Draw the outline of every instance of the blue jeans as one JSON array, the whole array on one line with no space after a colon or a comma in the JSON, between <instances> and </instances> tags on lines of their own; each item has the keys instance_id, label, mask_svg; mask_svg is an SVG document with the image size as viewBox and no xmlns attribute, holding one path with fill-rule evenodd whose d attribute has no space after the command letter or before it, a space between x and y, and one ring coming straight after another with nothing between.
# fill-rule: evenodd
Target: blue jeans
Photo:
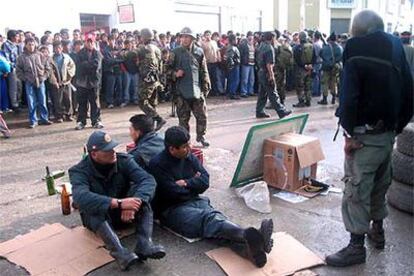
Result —
<instances>
[{"instance_id":1,"label":"blue jeans","mask_svg":"<svg viewBox=\"0 0 414 276\"><path fill-rule=\"evenodd\" d=\"M312 96L320 96L321 94L321 69L322 65L320 64L315 64L313 68L313 72L315 75L314 79L313 77L312 90Z\"/></svg>"},{"instance_id":2,"label":"blue jeans","mask_svg":"<svg viewBox=\"0 0 414 276\"><path fill-rule=\"evenodd\" d=\"M105 99L107 104L109 105L120 104L122 101L122 76L121 74L117 75L110 73L106 73L104 74L105 80Z\"/></svg>"},{"instance_id":3,"label":"blue jeans","mask_svg":"<svg viewBox=\"0 0 414 276\"><path fill-rule=\"evenodd\" d=\"M237 92L240 81L240 65L235 65L235 67L234 68L230 70L228 78L228 87L229 95L231 96L235 96Z\"/></svg>"},{"instance_id":4,"label":"blue jeans","mask_svg":"<svg viewBox=\"0 0 414 276\"><path fill-rule=\"evenodd\" d=\"M32 126L38 122L37 115L37 110L39 110L40 116L41 121L48 121L48 111L46 101L46 95L45 86L44 82L41 82L40 87L37 87L27 82L25 84L25 88L29 113L29 121Z\"/></svg>"},{"instance_id":5,"label":"blue jeans","mask_svg":"<svg viewBox=\"0 0 414 276\"><path fill-rule=\"evenodd\" d=\"M216 86L217 84L217 91L220 95L224 95L225 93L225 74L222 69L218 66L217 65L216 71L216 75L217 81Z\"/></svg>"},{"instance_id":6,"label":"blue jeans","mask_svg":"<svg viewBox=\"0 0 414 276\"><path fill-rule=\"evenodd\" d=\"M241 89L240 94L243 95L252 95L254 92L254 84L255 80L254 71L254 66L252 65L242 65L241 70Z\"/></svg>"},{"instance_id":7,"label":"blue jeans","mask_svg":"<svg viewBox=\"0 0 414 276\"><path fill-rule=\"evenodd\" d=\"M132 74L128 72L123 72L122 77L123 98L123 103L126 103L133 102L131 103L138 102L138 93L137 89L138 85L138 75L136 74Z\"/></svg>"}]
</instances>

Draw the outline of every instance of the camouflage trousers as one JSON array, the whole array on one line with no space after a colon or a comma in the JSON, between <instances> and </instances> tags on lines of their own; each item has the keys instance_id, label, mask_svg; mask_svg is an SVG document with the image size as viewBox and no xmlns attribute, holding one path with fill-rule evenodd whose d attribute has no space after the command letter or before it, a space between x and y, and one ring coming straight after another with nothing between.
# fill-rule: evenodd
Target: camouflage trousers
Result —
<instances>
[{"instance_id":1,"label":"camouflage trousers","mask_svg":"<svg viewBox=\"0 0 414 276\"><path fill-rule=\"evenodd\" d=\"M362 148L355 151L352 156L345 158L345 187L342 202L342 216L347 231L354 234L363 234L368 232L371 220L383 220L387 215L385 196L388 189L391 183L391 176L392 172L391 163L391 157L395 136L394 132L385 132L385 133L373 135L356 135L354 138L364 145Z\"/></svg>"},{"instance_id":2,"label":"camouflage trousers","mask_svg":"<svg viewBox=\"0 0 414 276\"><path fill-rule=\"evenodd\" d=\"M148 83L142 80L140 80L139 85L139 100L138 104L141 109L145 114L154 118L159 116L156 110L156 106L158 105L157 92L158 87L162 84L158 83L160 82Z\"/></svg>"},{"instance_id":3,"label":"camouflage trousers","mask_svg":"<svg viewBox=\"0 0 414 276\"><path fill-rule=\"evenodd\" d=\"M312 71L308 71L302 68L297 68L296 73L296 91L299 102L310 102L311 100L312 77Z\"/></svg>"},{"instance_id":4,"label":"camouflage trousers","mask_svg":"<svg viewBox=\"0 0 414 276\"><path fill-rule=\"evenodd\" d=\"M330 70L324 70L322 73L321 83L321 87L323 94L323 96L327 97L329 93L328 94L329 90L332 96L337 96L337 87L339 75L339 73L338 69L334 68Z\"/></svg>"},{"instance_id":5,"label":"camouflage trousers","mask_svg":"<svg viewBox=\"0 0 414 276\"><path fill-rule=\"evenodd\" d=\"M189 100L177 95L174 100L176 106L176 110L179 121L179 125L185 128L190 132L189 120L190 122L191 111L196 119L196 129L197 137L201 137L206 134L207 124L207 115L206 104L204 95L201 95L200 99L191 99Z\"/></svg>"},{"instance_id":6,"label":"camouflage trousers","mask_svg":"<svg viewBox=\"0 0 414 276\"><path fill-rule=\"evenodd\" d=\"M275 75L276 85L280 100L282 101L283 103L286 97L286 69L280 66L276 66L275 69Z\"/></svg>"}]
</instances>

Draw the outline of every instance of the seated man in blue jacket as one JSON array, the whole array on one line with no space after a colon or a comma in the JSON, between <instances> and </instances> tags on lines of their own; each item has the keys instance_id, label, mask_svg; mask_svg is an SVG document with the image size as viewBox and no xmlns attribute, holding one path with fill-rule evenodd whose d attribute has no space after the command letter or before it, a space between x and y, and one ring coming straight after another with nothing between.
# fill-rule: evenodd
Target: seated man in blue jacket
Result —
<instances>
[{"instance_id":1,"label":"seated man in blue jacket","mask_svg":"<svg viewBox=\"0 0 414 276\"><path fill-rule=\"evenodd\" d=\"M165 252L162 246L154 245L151 240L153 223L153 214L150 203L155 191L156 184L153 177L136 164L132 157L126 154L117 153L113 150L118 144L106 133L102 131L95 131L90 135L87 144L88 155L76 165L69 169L69 175L73 193L73 200L79 206L81 218L84 226L94 232L103 240L111 255L117 262L121 270L125 270L137 261L152 258L158 259L165 256ZM137 244L134 253L128 251L121 243L111 226L118 227L125 223L134 223L136 227Z\"/></svg>"},{"instance_id":2,"label":"seated man in blue jacket","mask_svg":"<svg viewBox=\"0 0 414 276\"><path fill-rule=\"evenodd\" d=\"M190 151L190 135L184 127L175 126L168 129L165 133L165 149L150 161L149 170L154 176L158 184L153 204L156 216L160 219L161 223L176 232L188 238L195 238L199 237L217 239L222 239L230 241L231 247L235 252L248 259L258 267L263 267L267 261L266 253L270 252L273 245L271 237L273 230L273 220L263 220L259 230L252 227L244 228L229 221L223 214L212 207L208 198L199 196L209 188L209 174Z\"/></svg>"},{"instance_id":3,"label":"seated man in blue jacket","mask_svg":"<svg viewBox=\"0 0 414 276\"><path fill-rule=\"evenodd\" d=\"M159 153L164 150L164 140L159 134L154 131L154 121L152 117L144 114L139 114L132 116L129 120L131 124L129 128L130 136L136 145L131 149L127 152L132 155L135 161L143 168L147 170L150 160Z\"/></svg>"}]
</instances>

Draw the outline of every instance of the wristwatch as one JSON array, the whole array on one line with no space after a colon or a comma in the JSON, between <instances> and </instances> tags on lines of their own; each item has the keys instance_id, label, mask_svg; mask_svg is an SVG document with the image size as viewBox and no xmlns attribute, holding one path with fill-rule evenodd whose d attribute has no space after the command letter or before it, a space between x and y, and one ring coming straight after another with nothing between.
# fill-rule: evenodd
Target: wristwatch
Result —
<instances>
[{"instance_id":1,"label":"wristwatch","mask_svg":"<svg viewBox=\"0 0 414 276\"><path fill-rule=\"evenodd\" d=\"M117 199L118 207L120 209L122 209L122 200L121 199Z\"/></svg>"}]
</instances>

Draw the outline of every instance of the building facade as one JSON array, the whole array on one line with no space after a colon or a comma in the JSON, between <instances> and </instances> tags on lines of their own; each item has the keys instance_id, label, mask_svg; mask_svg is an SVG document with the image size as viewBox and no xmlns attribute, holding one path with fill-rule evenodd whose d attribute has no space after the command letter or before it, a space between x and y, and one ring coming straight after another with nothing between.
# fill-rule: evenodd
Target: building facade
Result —
<instances>
[{"instance_id":1,"label":"building facade","mask_svg":"<svg viewBox=\"0 0 414 276\"><path fill-rule=\"evenodd\" d=\"M117 28L121 30L134 30L146 27L163 32L167 31L177 32L185 26L190 26L195 32L202 32L207 29L214 31L225 32L231 30L244 33L250 30L252 31L272 29L273 25L273 0L258 0L253 5L251 1L223 0L70 0L40 0L36 1L14 0L7 3L7 9L14 12L2 12L0 23L0 33L5 34L8 29L17 29L28 30L40 35L46 30L57 32L62 28L75 29L81 29L85 32L96 29L104 29Z\"/></svg>"},{"instance_id":2,"label":"building facade","mask_svg":"<svg viewBox=\"0 0 414 276\"><path fill-rule=\"evenodd\" d=\"M387 32L392 32L396 31L400 32L408 30L413 31L414 25L414 0L274 0L274 27L283 30L296 31L305 29L318 29L325 33L329 33L333 31L340 33L348 32L349 30L352 18L355 14L364 9L370 9L376 11L383 18Z\"/></svg>"}]
</instances>

